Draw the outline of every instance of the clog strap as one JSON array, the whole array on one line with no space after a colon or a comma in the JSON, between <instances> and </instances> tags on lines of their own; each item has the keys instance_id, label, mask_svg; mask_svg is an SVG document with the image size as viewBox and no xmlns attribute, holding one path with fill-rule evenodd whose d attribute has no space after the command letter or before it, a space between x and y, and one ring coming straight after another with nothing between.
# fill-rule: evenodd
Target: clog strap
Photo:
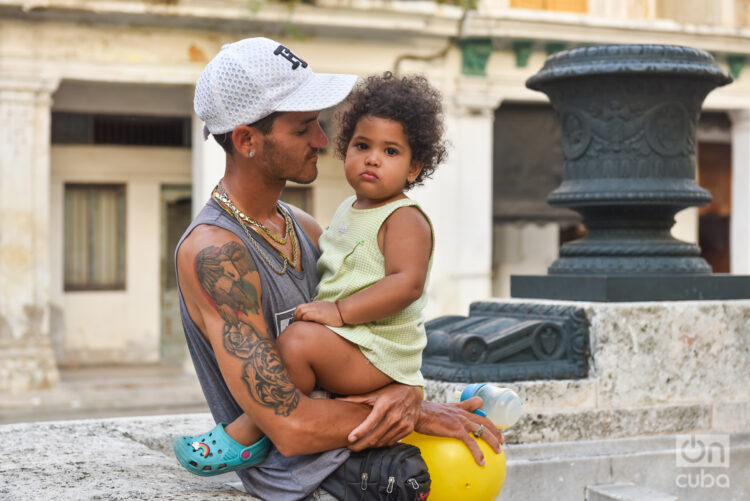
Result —
<instances>
[{"instance_id":1,"label":"clog strap","mask_svg":"<svg viewBox=\"0 0 750 501\"><path fill-rule=\"evenodd\" d=\"M240 458L244 461L247 461L254 457L260 456L264 457L270 446L270 442L268 438L264 436L256 442L246 447L244 447L229 436L225 430L226 423L219 423L211 432L215 441L217 442L216 447L222 448L226 457L236 456Z\"/></svg>"}]
</instances>

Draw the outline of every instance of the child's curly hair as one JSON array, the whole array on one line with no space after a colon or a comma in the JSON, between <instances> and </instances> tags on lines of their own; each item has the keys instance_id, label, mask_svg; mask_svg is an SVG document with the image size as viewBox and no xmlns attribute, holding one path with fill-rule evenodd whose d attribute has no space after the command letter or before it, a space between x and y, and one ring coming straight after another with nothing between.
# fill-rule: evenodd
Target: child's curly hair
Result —
<instances>
[{"instance_id":1,"label":"child's curly hair","mask_svg":"<svg viewBox=\"0 0 750 501\"><path fill-rule=\"evenodd\" d=\"M443 138L444 131L441 98L440 93L428 83L427 79L421 76L414 76L398 78L388 71L381 75L372 75L358 85L346 100L347 108L338 114L339 124L339 133L336 140L336 149L339 157L344 160L347 150L357 124L363 116L371 116L392 120L400 123L408 140L412 156L412 163L421 164L423 169L415 180L406 184L405 190L421 184L426 179L431 177L435 169L445 158L447 153L446 142Z\"/></svg>"}]
</instances>

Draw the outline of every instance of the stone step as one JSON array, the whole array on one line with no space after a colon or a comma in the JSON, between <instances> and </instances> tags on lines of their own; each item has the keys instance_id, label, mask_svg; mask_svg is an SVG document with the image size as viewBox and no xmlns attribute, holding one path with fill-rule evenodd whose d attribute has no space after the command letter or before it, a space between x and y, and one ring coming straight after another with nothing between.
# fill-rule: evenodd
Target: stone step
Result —
<instances>
[{"instance_id":1,"label":"stone step","mask_svg":"<svg viewBox=\"0 0 750 501\"><path fill-rule=\"evenodd\" d=\"M595 408L596 380L562 380L558 381L544 380L500 384L515 390L524 403L521 418L514 426L503 432L508 444L591 440L674 433L685 433L712 428L712 410L722 403L676 403L616 408ZM456 401L454 394L462 390L467 384L427 380L425 387L427 399L442 402ZM721 407L726 410L721 414L727 422L729 417L742 418L750 407L750 401L735 402L737 408Z\"/></svg>"},{"instance_id":2,"label":"stone step","mask_svg":"<svg viewBox=\"0 0 750 501\"><path fill-rule=\"evenodd\" d=\"M587 486L585 496L585 501L678 501L678 497L674 495L663 493L647 487L630 483L619 483L617 484L604 484Z\"/></svg>"},{"instance_id":3,"label":"stone step","mask_svg":"<svg viewBox=\"0 0 750 501\"><path fill-rule=\"evenodd\" d=\"M725 434L730 444L727 461L724 466L700 467L681 467L677 453L679 444L684 443L685 435L664 435L626 438L510 445L506 447L507 461L507 478L499 499L503 501L533 500L578 501L584 498L588 486L632 483L674 496L681 501L704 501L709 500L738 501L750 499L750 478L746 473L750 468L750 432Z\"/></svg>"}]
</instances>

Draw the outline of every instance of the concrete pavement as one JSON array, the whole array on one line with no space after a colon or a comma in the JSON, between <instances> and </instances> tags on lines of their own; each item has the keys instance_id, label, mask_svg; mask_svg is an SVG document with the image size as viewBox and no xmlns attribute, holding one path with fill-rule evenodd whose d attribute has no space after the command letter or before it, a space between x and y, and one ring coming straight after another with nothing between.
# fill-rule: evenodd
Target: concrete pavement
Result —
<instances>
[{"instance_id":1,"label":"concrete pavement","mask_svg":"<svg viewBox=\"0 0 750 501\"><path fill-rule=\"evenodd\" d=\"M31 391L19 393L0 393L0 424L27 422L123 416L137 416L209 412L195 374L185 373L182 368L159 365L132 366L65 368L60 370L61 380L58 386L52 389Z\"/></svg>"}]
</instances>

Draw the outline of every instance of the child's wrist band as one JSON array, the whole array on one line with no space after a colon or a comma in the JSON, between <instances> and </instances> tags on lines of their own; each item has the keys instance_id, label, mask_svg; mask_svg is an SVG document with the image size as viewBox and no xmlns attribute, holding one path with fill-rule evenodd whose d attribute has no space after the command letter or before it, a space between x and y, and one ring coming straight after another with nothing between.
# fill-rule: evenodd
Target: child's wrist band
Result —
<instances>
[{"instance_id":1,"label":"child's wrist band","mask_svg":"<svg viewBox=\"0 0 750 501\"><path fill-rule=\"evenodd\" d=\"M339 300L336 300L335 303L341 322L342 326L346 325L346 323L343 318L340 308L339 304Z\"/></svg>"}]
</instances>

